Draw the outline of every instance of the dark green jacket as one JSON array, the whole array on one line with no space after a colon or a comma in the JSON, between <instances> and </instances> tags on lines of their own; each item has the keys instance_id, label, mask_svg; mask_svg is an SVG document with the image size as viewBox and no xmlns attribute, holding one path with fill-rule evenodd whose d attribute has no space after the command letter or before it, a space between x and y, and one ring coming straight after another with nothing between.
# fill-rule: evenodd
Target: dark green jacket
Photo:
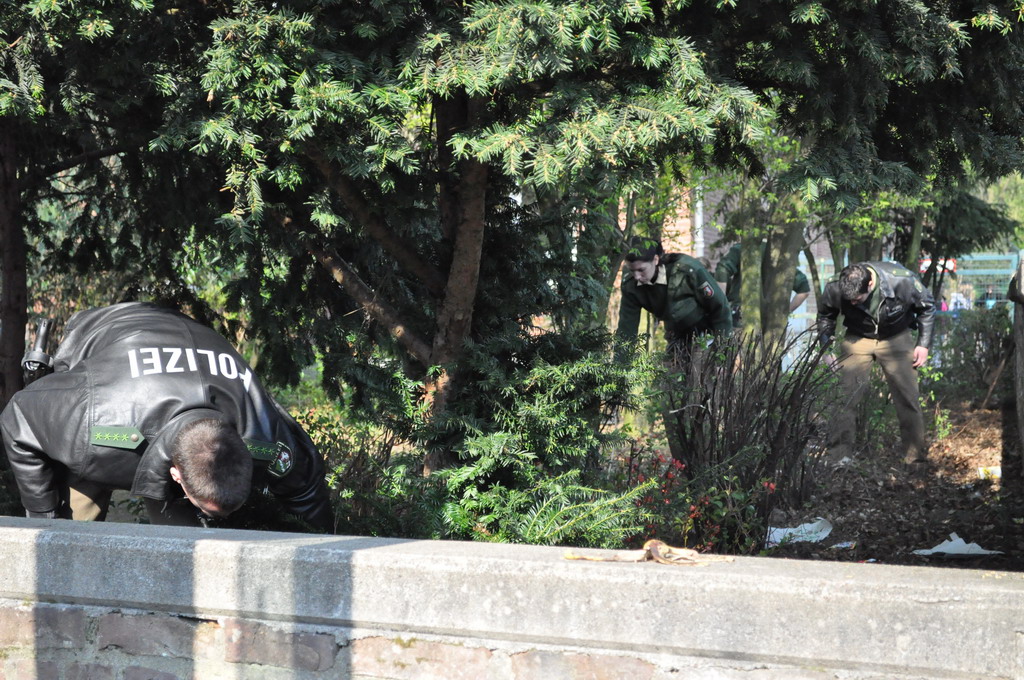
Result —
<instances>
[{"instance_id":1,"label":"dark green jacket","mask_svg":"<svg viewBox=\"0 0 1024 680\"><path fill-rule=\"evenodd\" d=\"M729 332L732 328L730 308L723 292L711 275L696 259L687 255L671 253L661 258L660 264L664 265L667 285L661 285L660 280L650 285L639 285L628 268L623 274L621 303L617 333L618 338L629 340L636 337L638 329L641 310L645 310L654 315L664 323L668 332L677 335L703 331Z\"/></svg>"},{"instance_id":2,"label":"dark green jacket","mask_svg":"<svg viewBox=\"0 0 1024 680\"><path fill-rule=\"evenodd\" d=\"M741 268L741 244L734 244L719 262L716 268L715 279L726 282L726 294L730 304L738 304L740 300ZM793 294L810 293L810 286L807 276L799 269L795 267L792 288ZM760 250L763 258L766 244L762 244Z\"/></svg>"}]
</instances>

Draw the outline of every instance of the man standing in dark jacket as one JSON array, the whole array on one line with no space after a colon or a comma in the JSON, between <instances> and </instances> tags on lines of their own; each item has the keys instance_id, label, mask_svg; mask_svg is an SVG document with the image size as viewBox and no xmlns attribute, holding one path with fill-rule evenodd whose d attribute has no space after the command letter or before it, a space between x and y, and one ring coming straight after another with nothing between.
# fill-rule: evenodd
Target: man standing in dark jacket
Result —
<instances>
[{"instance_id":1,"label":"man standing in dark jacket","mask_svg":"<svg viewBox=\"0 0 1024 680\"><path fill-rule=\"evenodd\" d=\"M865 262L847 266L825 288L819 301L817 321L820 341L829 344L834 336L838 315L843 314L846 336L841 346L839 362L843 390L850 402L836 416L829 440L830 458L837 462L851 453L856 427L856 409L866 390L872 362L877 362L883 371L897 410L905 461L909 464L926 462L928 453L919 398L917 369L927 361L932 334L935 308L932 295L922 284L916 274L897 264L888 262ZM916 341L912 331L917 328Z\"/></svg>"},{"instance_id":2,"label":"man standing in dark jacket","mask_svg":"<svg viewBox=\"0 0 1024 680\"><path fill-rule=\"evenodd\" d=\"M254 483L265 484L287 509L318 529L331 531L333 523L322 458L306 433L265 391L240 355L216 332L175 311L141 303L128 303L76 313L68 322L64 338L54 358L54 373L39 379L15 395L0 416L2 441L29 517L103 520L114 489L123 489L143 498L153 524L198 524L206 517L225 517L244 503Z\"/></svg>"}]
</instances>

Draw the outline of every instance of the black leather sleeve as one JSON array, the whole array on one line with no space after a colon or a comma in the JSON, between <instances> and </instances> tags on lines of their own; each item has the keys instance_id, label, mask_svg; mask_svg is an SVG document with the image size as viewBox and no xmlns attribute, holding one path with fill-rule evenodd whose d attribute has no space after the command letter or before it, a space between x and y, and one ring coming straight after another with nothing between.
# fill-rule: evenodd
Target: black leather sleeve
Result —
<instances>
[{"instance_id":1,"label":"black leather sleeve","mask_svg":"<svg viewBox=\"0 0 1024 680\"><path fill-rule=\"evenodd\" d=\"M935 309L934 299L930 290L922 285L919 281L913 280L901 286L906 290L903 294L910 302L916 315L916 321L918 328L918 338L917 345L930 349L933 334Z\"/></svg>"},{"instance_id":2,"label":"black leather sleeve","mask_svg":"<svg viewBox=\"0 0 1024 680\"><path fill-rule=\"evenodd\" d=\"M268 487L286 509L316 528L333 533L334 525L334 516L326 483L324 458L308 435L294 419L275 403L277 420L277 440L288 444L293 456L293 468L285 476L272 479Z\"/></svg>"},{"instance_id":3,"label":"black leather sleeve","mask_svg":"<svg viewBox=\"0 0 1024 680\"><path fill-rule=\"evenodd\" d=\"M86 402L83 393L82 376L65 373L47 376L15 394L0 416L0 430L3 446L19 489L22 504L28 512L47 513L58 510L67 467L75 447L74 434L78 431L75 425L82 416Z\"/></svg>"},{"instance_id":4,"label":"black leather sleeve","mask_svg":"<svg viewBox=\"0 0 1024 680\"><path fill-rule=\"evenodd\" d=\"M837 322L841 309L841 301L838 283L830 282L825 287L818 301L818 309L816 321L816 326L819 341L823 346L831 343L835 333Z\"/></svg>"}]
</instances>

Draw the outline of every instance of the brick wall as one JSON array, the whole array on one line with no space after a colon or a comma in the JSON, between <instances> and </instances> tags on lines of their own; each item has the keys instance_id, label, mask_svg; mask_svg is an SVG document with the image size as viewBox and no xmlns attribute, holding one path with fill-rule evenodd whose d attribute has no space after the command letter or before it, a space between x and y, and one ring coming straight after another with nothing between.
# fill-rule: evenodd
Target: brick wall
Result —
<instances>
[{"instance_id":1,"label":"brick wall","mask_svg":"<svg viewBox=\"0 0 1024 680\"><path fill-rule=\"evenodd\" d=\"M237 618L205 619L150 612L42 604L30 608L18 603L0 601L0 680L175 680L187 678L358 678L388 680L442 678L449 680L587 678L593 680L645 680L667 676L654 661L582 650L480 646L425 637L386 635L329 625L274 624Z\"/></svg>"}]
</instances>

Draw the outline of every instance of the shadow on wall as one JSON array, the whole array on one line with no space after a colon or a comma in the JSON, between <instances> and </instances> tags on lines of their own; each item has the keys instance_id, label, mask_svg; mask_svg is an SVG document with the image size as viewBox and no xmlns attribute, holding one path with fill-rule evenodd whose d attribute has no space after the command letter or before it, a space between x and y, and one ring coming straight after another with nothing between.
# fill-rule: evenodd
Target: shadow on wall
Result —
<instances>
[{"instance_id":1,"label":"shadow on wall","mask_svg":"<svg viewBox=\"0 0 1024 680\"><path fill-rule=\"evenodd\" d=\"M33 574L22 573L18 581L22 600L36 601L31 613L23 612L22 636L31 631L31 637L13 641L32 650L26 657L7 656L0 664L0 677L127 678L161 680L193 678L249 678L273 668L275 678L351 678L352 639L345 633L355 617L351 609L353 573L350 557L359 551L405 542L281 533L50 520L19 520L34 529L36 562ZM71 616L65 609L68 604L86 605L86 614ZM330 571L323 570L325 554L330 554ZM95 549L81 550L83 536ZM0 634L0 648L12 642Z\"/></svg>"}]
</instances>

